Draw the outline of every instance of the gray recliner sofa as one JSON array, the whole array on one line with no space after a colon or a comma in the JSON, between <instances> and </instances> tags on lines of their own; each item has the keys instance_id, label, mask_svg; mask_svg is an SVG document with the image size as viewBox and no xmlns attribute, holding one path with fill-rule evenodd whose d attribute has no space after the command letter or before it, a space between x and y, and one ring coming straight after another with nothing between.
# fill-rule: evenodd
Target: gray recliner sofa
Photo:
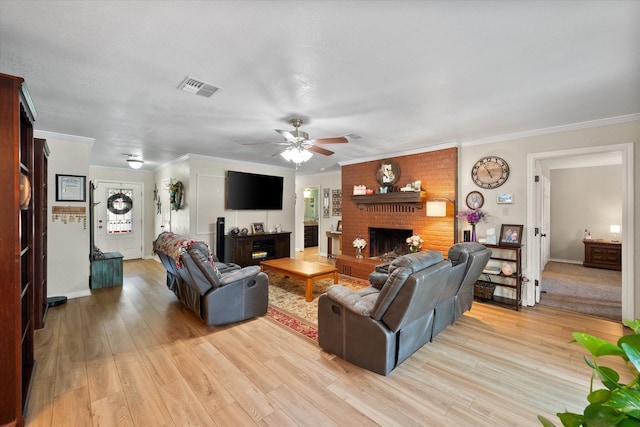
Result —
<instances>
[{"instance_id":1,"label":"gray recliner sofa","mask_svg":"<svg viewBox=\"0 0 640 427\"><path fill-rule=\"evenodd\" d=\"M218 263L206 243L187 239L182 236L171 233L161 233L153 244L154 250L167 271L167 286L178 298L186 306L198 315L208 325L222 325L244 320L265 314L268 306L268 276L260 270L260 266L251 266L243 268L235 264Z\"/></svg>"},{"instance_id":2,"label":"gray recliner sofa","mask_svg":"<svg viewBox=\"0 0 640 427\"><path fill-rule=\"evenodd\" d=\"M370 286L357 291L338 285L330 286L325 294L321 295L318 304L318 330L320 347L354 364L385 376L445 328L455 322L464 311L470 309L473 299L473 285L488 262L491 251L479 243L459 243L450 248L446 261L438 251L426 251L399 257L389 264L378 267L369 276Z\"/></svg>"},{"instance_id":3,"label":"gray recliner sofa","mask_svg":"<svg viewBox=\"0 0 640 427\"><path fill-rule=\"evenodd\" d=\"M399 257L389 265L389 273L375 272L370 275L371 286L357 291L338 285L330 286L325 294L321 295L318 302L318 322L319 344L321 348L363 368L387 376L392 370L425 344L431 340L435 310L445 287L451 270L451 262L443 259L441 252L425 251Z\"/></svg>"}]
</instances>

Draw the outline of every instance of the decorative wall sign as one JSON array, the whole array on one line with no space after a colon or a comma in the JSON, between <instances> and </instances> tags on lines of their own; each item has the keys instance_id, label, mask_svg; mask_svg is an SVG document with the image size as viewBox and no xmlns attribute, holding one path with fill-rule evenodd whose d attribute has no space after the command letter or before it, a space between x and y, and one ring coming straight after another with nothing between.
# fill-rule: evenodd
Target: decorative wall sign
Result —
<instances>
[{"instance_id":1,"label":"decorative wall sign","mask_svg":"<svg viewBox=\"0 0 640 427\"><path fill-rule=\"evenodd\" d=\"M87 223L86 207L58 206L52 206L52 222L57 222L59 219L63 224L74 223L83 224L83 228L86 229Z\"/></svg>"},{"instance_id":2,"label":"decorative wall sign","mask_svg":"<svg viewBox=\"0 0 640 427\"><path fill-rule=\"evenodd\" d=\"M513 202L513 198L512 194L508 194L504 193L506 194L499 194L497 197L497 204L512 204Z\"/></svg>"},{"instance_id":3,"label":"decorative wall sign","mask_svg":"<svg viewBox=\"0 0 640 427\"><path fill-rule=\"evenodd\" d=\"M335 216L341 216L342 214L341 203L341 189L336 189L338 190L332 190L332 215Z\"/></svg>"},{"instance_id":4,"label":"decorative wall sign","mask_svg":"<svg viewBox=\"0 0 640 427\"><path fill-rule=\"evenodd\" d=\"M379 184L384 187L389 186L393 186L398 180L400 176L400 169L398 165L395 161L390 159L387 159L382 161L379 165L376 170L376 178Z\"/></svg>"},{"instance_id":5,"label":"decorative wall sign","mask_svg":"<svg viewBox=\"0 0 640 427\"><path fill-rule=\"evenodd\" d=\"M323 213L323 217L325 218L329 218L330 216L330 206L331 202L330 195L330 189L328 188L324 188L323 191L323 207L322 205Z\"/></svg>"}]
</instances>

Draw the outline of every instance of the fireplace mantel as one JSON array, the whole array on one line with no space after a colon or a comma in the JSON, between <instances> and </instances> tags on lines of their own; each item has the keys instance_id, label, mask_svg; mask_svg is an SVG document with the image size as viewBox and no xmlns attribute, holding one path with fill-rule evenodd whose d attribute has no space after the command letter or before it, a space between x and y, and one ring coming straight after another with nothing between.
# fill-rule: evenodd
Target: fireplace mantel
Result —
<instances>
[{"instance_id":1,"label":"fireplace mantel","mask_svg":"<svg viewBox=\"0 0 640 427\"><path fill-rule=\"evenodd\" d=\"M370 205L401 205L415 208L422 209L427 198L427 193L424 191L403 192L381 193L366 195L352 195L352 200L357 204L360 209L364 209Z\"/></svg>"}]
</instances>

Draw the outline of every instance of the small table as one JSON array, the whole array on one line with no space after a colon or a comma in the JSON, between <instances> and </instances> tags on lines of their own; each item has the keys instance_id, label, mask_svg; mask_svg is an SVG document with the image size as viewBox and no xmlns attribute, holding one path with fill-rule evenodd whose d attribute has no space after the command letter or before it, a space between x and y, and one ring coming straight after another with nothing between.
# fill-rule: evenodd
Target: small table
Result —
<instances>
[{"instance_id":1,"label":"small table","mask_svg":"<svg viewBox=\"0 0 640 427\"><path fill-rule=\"evenodd\" d=\"M312 301L312 291L313 282L320 279L333 277L334 284L338 284L338 274L335 266L310 262L288 258L280 258L262 261L260 264L262 271L271 271L302 280L306 282L305 300L308 302Z\"/></svg>"},{"instance_id":2,"label":"small table","mask_svg":"<svg viewBox=\"0 0 640 427\"><path fill-rule=\"evenodd\" d=\"M341 242L342 232L336 231L327 231L326 234L328 241L327 258L331 259L331 258L335 257L332 255L333 243L333 238L337 238Z\"/></svg>"}]
</instances>

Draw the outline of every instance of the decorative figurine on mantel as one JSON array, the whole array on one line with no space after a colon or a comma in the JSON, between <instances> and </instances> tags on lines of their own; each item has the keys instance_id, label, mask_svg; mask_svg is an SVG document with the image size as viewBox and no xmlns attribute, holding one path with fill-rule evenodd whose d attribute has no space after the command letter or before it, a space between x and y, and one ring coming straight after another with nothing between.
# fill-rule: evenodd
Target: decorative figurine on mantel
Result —
<instances>
[{"instance_id":1,"label":"decorative figurine on mantel","mask_svg":"<svg viewBox=\"0 0 640 427\"><path fill-rule=\"evenodd\" d=\"M584 239L591 239L591 234L588 229L585 228L584 233Z\"/></svg>"}]
</instances>

